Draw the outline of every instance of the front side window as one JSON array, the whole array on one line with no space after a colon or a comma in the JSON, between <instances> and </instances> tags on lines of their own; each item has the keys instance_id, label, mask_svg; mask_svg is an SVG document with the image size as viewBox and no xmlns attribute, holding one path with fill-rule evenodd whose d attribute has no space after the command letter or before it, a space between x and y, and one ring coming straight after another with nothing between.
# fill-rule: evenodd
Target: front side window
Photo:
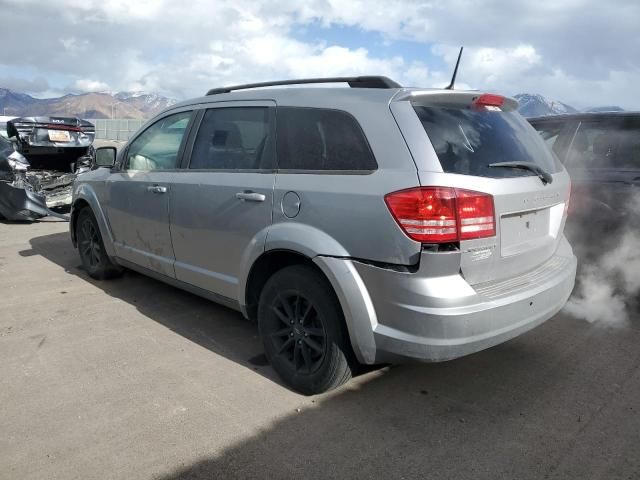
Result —
<instances>
[{"instance_id":1,"label":"front side window","mask_svg":"<svg viewBox=\"0 0 640 480\"><path fill-rule=\"evenodd\" d=\"M361 128L353 116L343 111L315 108L278 107L277 116L277 142L278 168L285 170L350 171L371 171L377 169L377 163Z\"/></svg>"},{"instance_id":2,"label":"front side window","mask_svg":"<svg viewBox=\"0 0 640 480\"><path fill-rule=\"evenodd\" d=\"M225 107L206 110L195 141L189 166L190 169L237 170L268 170L273 168L273 153L272 126L270 120L269 107Z\"/></svg>"},{"instance_id":3,"label":"front side window","mask_svg":"<svg viewBox=\"0 0 640 480\"><path fill-rule=\"evenodd\" d=\"M174 169L177 165L178 155L192 112L181 112L163 118L148 128L132 142L128 149L125 169L132 170L155 170Z\"/></svg>"}]
</instances>

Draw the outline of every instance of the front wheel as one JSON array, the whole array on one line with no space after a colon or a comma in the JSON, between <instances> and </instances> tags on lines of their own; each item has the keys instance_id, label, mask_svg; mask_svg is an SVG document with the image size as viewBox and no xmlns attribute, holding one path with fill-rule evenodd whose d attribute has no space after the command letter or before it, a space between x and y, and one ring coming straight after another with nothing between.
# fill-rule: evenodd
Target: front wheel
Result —
<instances>
[{"instance_id":1,"label":"front wheel","mask_svg":"<svg viewBox=\"0 0 640 480\"><path fill-rule=\"evenodd\" d=\"M97 222L93 213L90 208L86 207L79 212L76 224L76 236L79 253L84 269L92 278L100 280L114 277L121 273L121 268L112 262L107 255Z\"/></svg>"},{"instance_id":2,"label":"front wheel","mask_svg":"<svg viewBox=\"0 0 640 480\"><path fill-rule=\"evenodd\" d=\"M267 282L260 296L258 311L259 328L267 359L286 384L295 390L307 395L321 393L340 386L351 378L352 372L351 367L355 363L346 330L342 311L333 289L324 277L313 268L305 265L295 265L276 272Z\"/></svg>"}]
</instances>

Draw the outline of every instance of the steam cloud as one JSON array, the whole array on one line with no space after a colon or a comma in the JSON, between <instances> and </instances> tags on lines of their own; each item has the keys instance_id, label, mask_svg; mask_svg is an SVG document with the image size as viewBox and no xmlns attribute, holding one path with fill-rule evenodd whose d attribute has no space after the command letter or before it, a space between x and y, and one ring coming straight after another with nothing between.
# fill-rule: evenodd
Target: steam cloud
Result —
<instances>
[{"instance_id":1,"label":"steam cloud","mask_svg":"<svg viewBox=\"0 0 640 480\"><path fill-rule=\"evenodd\" d=\"M616 189L609 192L608 197L585 206L584 213L569 219L567 234L578 257L579 265L576 287L564 310L571 315L591 322L611 326L625 326L638 314L638 298L640 291L640 232L638 228L640 217L640 194L631 190L633 187L622 187L618 185ZM584 197L579 196L575 201L585 198L592 198L593 188L586 191Z\"/></svg>"}]
</instances>

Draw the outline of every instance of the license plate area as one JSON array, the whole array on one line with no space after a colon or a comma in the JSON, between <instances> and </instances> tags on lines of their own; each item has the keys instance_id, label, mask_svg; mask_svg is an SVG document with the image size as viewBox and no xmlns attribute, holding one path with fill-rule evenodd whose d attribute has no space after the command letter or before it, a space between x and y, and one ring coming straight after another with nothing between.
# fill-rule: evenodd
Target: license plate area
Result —
<instances>
[{"instance_id":1,"label":"license plate area","mask_svg":"<svg viewBox=\"0 0 640 480\"><path fill-rule=\"evenodd\" d=\"M59 143L64 142L70 142L71 140L70 132L65 130L48 130L49 139L51 142L55 142Z\"/></svg>"},{"instance_id":2,"label":"license plate area","mask_svg":"<svg viewBox=\"0 0 640 480\"><path fill-rule=\"evenodd\" d=\"M544 208L537 210L504 215L500 218L500 224L501 256L505 257L520 254L527 251L533 250L541 246L546 242L553 241L553 237L550 233L550 208Z\"/></svg>"}]
</instances>

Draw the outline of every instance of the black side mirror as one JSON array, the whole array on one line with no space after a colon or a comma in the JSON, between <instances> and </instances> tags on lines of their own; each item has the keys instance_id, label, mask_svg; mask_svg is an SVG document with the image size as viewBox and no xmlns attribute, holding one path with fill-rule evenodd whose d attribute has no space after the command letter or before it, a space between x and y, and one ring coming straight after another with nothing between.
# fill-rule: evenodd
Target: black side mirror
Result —
<instances>
[{"instance_id":1,"label":"black side mirror","mask_svg":"<svg viewBox=\"0 0 640 480\"><path fill-rule=\"evenodd\" d=\"M108 147L100 147L95 150L95 167L101 167L111 168L115 165L117 150L115 147L106 146Z\"/></svg>"}]
</instances>

